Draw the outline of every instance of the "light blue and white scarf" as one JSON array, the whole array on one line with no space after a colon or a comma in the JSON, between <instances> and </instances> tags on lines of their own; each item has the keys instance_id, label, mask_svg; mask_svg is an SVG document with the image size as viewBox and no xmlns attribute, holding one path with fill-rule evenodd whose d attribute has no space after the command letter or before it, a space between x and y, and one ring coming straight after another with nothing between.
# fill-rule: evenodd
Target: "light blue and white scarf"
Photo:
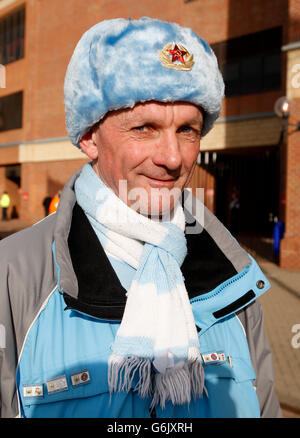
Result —
<instances>
[{"instance_id":1,"label":"light blue and white scarf","mask_svg":"<svg viewBox=\"0 0 300 438\"><path fill-rule=\"evenodd\" d=\"M152 397L152 406L159 404L163 407L169 399L174 405L189 403L192 397L202 396L204 376L197 332L190 303L180 268L187 253L185 234L185 214L179 201L175 207L173 216L169 222L155 221L136 212L117 197L101 180L92 168L91 164L86 164L75 184L77 202L82 207L95 231L102 243L107 254L122 260L135 268L136 272L130 288L127 293L127 299L124 314L113 344L108 366L108 381L111 392L136 390L141 397Z\"/></svg>"}]
</instances>

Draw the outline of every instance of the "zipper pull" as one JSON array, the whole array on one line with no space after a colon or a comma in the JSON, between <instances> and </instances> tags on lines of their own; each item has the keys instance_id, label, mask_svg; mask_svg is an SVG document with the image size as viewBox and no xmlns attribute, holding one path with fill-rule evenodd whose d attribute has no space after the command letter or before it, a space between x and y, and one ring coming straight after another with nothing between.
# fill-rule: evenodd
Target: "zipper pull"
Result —
<instances>
[{"instance_id":1,"label":"zipper pull","mask_svg":"<svg viewBox=\"0 0 300 438\"><path fill-rule=\"evenodd\" d=\"M234 367L233 366L232 360L230 355L228 355L228 360L230 367Z\"/></svg>"}]
</instances>

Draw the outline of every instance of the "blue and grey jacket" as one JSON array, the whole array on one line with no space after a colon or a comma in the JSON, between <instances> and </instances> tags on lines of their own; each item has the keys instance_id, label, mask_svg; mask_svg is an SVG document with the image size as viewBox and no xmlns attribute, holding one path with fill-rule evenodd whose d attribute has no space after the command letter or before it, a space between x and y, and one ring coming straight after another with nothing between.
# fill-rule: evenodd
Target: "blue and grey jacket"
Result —
<instances>
[{"instance_id":1,"label":"blue and grey jacket","mask_svg":"<svg viewBox=\"0 0 300 438\"><path fill-rule=\"evenodd\" d=\"M186 288L189 295L200 340L201 353L205 367L205 386L208 393L186 405L174 406L169 402L163 410L159 407L150 411L151 399L140 399L132 384L132 391L109 394L107 379L107 364L111 344L121 321L126 301L126 290L111 264L83 211L76 202L74 184L80 170L69 179L62 193L58 211L37 224L5 239L0 244L0 326L2 330L0 349L0 417L100 417L104 418L137 417L179 418L214 417L281 417L280 408L275 394L271 353L264 333L262 310L257 298L269 288L269 283L256 263L209 210L205 208L204 227L199 234L187 234L188 253L182 267Z\"/></svg>"}]
</instances>

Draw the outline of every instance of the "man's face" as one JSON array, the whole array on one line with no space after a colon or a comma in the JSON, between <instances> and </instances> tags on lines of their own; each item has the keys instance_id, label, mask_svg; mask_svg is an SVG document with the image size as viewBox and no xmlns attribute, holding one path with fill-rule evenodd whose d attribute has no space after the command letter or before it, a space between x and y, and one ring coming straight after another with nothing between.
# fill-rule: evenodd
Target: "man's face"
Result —
<instances>
[{"instance_id":1,"label":"man's face","mask_svg":"<svg viewBox=\"0 0 300 438\"><path fill-rule=\"evenodd\" d=\"M203 122L202 112L195 105L187 103L167 103L147 102L149 103L138 104L132 109L110 112L91 135L94 147L93 153L86 152L93 161L93 168L107 186L109 187L131 207L139 205L138 212L149 215L160 215L173 209L176 201L170 194L172 190L180 194L187 185L191 177L199 150L201 129ZM126 181L127 191L125 200L124 196L124 189L121 194L119 181Z\"/></svg>"}]
</instances>

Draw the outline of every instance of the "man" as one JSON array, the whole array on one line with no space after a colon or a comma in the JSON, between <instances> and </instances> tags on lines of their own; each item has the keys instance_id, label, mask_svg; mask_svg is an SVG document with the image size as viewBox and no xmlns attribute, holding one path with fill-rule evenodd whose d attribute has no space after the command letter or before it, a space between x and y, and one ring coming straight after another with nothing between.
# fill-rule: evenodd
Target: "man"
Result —
<instances>
[{"instance_id":1,"label":"man","mask_svg":"<svg viewBox=\"0 0 300 438\"><path fill-rule=\"evenodd\" d=\"M0 205L2 208L2 220L6 220L8 219L7 215L7 211L10 205L10 197L7 191L4 191L2 196L0 200Z\"/></svg>"},{"instance_id":2,"label":"man","mask_svg":"<svg viewBox=\"0 0 300 438\"><path fill-rule=\"evenodd\" d=\"M262 312L256 298L269 288L269 283L255 262L243 249L211 212L185 192L194 168L201 138L207 133L220 113L224 87L215 56L206 42L189 29L157 20L145 18L135 21L118 19L101 22L86 32L76 47L68 68L65 81L66 126L71 140L92 160L70 178L62 192L57 212L31 228L5 239L0 246L1 263L0 282L1 299L0 322L6 329L6 349L1 349L1 416L45 417L278 417L281 413L274 391L271 354L264 335Z\"/></svg>"}]
</instances>

